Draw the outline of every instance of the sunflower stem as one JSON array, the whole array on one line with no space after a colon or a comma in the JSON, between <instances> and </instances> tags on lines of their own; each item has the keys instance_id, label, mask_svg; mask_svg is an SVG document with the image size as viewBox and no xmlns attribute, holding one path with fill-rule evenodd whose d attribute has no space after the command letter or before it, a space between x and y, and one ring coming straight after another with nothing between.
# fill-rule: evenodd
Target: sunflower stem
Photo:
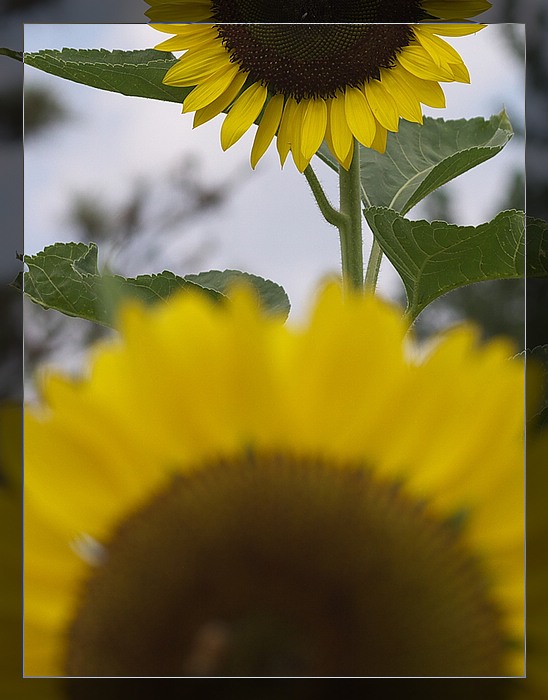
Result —
<instances>
[{"instance_id":1,"label":"sunflower stem","mask_svg":"<svg viewBox=\"0 0 548 700\"><path fill-rule=\"evenodd\" d=\"M355 141L353 158L348 171L339 165L340 214L343 218L339 227L341 246L342 272L344 286L348 288L359 290L363 290L364 282L363 256L362 217L360 167L360 155L359 144Z\"/></svg>"},{"instance_id":2,"label":"sunflower stem","mask_svg":"<svg viewBox=\"0 0 548 700\"><path fill-rule=\"evenodd\" d=\"M318 179L311 166L309 164L304 171L304 174L320 210L325 219L331 224L339 228L342 222L343 218L338 210L331 205Z\"/></svg>"},{"instance_id":3,"label":"sunflower stem","mask_svg":"<svg viewBox=\"0 0 548 700\"><path fill-rule=\"evenodd\" d=\"M365 282L364 286L366 291L373 293L375 292L377 282L381 263L383 254L382 250L376 238L373 236L373 240L368 263L365 276Z\"/></svg>"}]
</instances>

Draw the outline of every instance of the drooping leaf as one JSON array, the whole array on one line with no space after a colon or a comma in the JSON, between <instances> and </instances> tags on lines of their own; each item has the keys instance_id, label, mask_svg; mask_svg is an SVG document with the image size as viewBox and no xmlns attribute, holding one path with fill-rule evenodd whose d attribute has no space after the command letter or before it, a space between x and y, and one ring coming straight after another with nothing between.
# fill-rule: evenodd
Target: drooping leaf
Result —
<instances>
[{"instance_id":1,"label":"drooping leaf","mask_svg":"<svg viewBox=\"0 0 548 700\"><path fill-rule=\"evenodd\" d=\"M184 279L230 296L230 290L233 285L241 283L251 285L256 291L264 309L271 313L283 315L286 319L290 310L290 302L285 290L278 284L258 276L235 270L212 270L196 274L186 275Z\"/></svg>"},{"instance_id":2,"label":"drooping leaf","mask_svg":"<svg viewBox=\"0 0 548 700\"><path fill-rule=\"evenodd\" d=\"M501 212L491 221L476 227L468 226L461 227L444 222L410 221L391 209L373 207L363 211L383 251L401 276L407 293L409 314L413 319L433 300L454 289L475 282L497 279L522 278L525 274L525 218L523 213L514 210Z\"/></svg>"},{"instance_id":3,"label":"drooping leaf","mask_svg":"<svg viewBox=\"0 0 548 700\"><path fill-rule=\"evenodd\" d=\"M399 132L388 134L386 152L381 154L374 150L360 146L360 165L364 207L386 207L404 214L433 191L500 152L513 135L512 128L505 111L486 120L481 117L448 121L425 117L423 125L400 120ZM317 154L332 168L337 169L337 164L324 143Z\"/></svg>"},{"instance_id":4,"label":"drooping leaf","mask_svg":"<svg viewBox=\"0 0 548 700\"><path fill-rule=\"evenodd\" d=\"M62 78L101 89L127 95L181 103L191 89L164 85L162 81L168 69L176 63L177 59L170 53L151 49L130 51L97 49L74 49L66 48L61 50L44 50L33 53L26 53L24 57L25 64Z\"/></svg>"},{"instance_id":5,"label":"drooping leaf","mask_svg":"<svg viewBox=\"0 0 548 700\"><path fill-rule=\"evenodd\" d=\"M124 299L135 298L149 304L167 298L178 289L196 289L217 301L224 298L220 292L193 283L168 271L156 274L125 278L118 275L100 274L97 265L97 244L73 243L57 243L47 247L35 255L27 255L22 258L28 267L28 271L20 275L15 283L31 300L45 308L54 309L67 315L81 318L109 326L113 324L118 306Z\"/></svg>"}]
</instances>

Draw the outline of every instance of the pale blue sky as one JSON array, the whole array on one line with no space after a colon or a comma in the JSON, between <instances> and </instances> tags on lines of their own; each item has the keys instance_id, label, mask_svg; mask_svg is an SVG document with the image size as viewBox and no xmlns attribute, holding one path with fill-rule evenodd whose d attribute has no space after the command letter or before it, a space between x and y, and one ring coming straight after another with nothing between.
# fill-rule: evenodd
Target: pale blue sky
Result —
<instances>
[{"instance_id":1,"label":"pale blue sky","mask_svg":"<svg viewBox=\"0 0 548 700\"><path fill-rule=\"evenodd\" d=\"M32 85L41 83L57 93L74 115L73 120L54 129L41 140L29 140L25 148L25 252L34 253L53 241L75 239L64 218L67 196L84 190L117 202L136 176L163 172L188 153L198 156L208 177L218 182L237 173L242 183L221 214L202 220L185 237L184 246L171 245L163 258L155 261L156 268L120 270L131 275L170 269L179 274L198 271L183 268L187 244L198 245L201 236L213 236L218 243L204 267L241 269L271 278L286 287L297 315L301 314L321 278L339 270L338 233L320 216L303 176L298 173L289 159L282 171L273 145L253 173L248 162L253 135L252 131L225 154L219 144L220 117L192 131L192 115L181 115L178 104L124 97L71 83L26 67L26 81ZM472 85L444 84L448 107L444 110L425 109L425 113L446 118L489 116L506 107L517 127L524 124L524 66L512 57L503 38L504 25L491 25L477 35L450 40L469 66ZM146 25L41 25L25 26L25 51L66 47L83 48L132 49L150 47L165 37ZM461 177L454 187L460 224L479 224L494 215L514 167L523 167L523 146L514 141L497 157ZM337 177L318 161L315 169L335 203L337 196ZM380 289L388 297L396 292L395 274L386 262L381 272ZM418 208L410 213L410 218L422 217ZM366 231L366 255L370 240Z\"/></svg>"}]
</instances>

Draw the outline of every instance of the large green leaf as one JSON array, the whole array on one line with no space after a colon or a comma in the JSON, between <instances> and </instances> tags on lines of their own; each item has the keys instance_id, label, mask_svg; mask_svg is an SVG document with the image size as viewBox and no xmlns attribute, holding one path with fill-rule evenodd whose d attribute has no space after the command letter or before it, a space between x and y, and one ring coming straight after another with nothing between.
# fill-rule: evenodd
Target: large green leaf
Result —
<instances>
[{"instance_id":1,"label":"large green leaf","mask_svg":"<svg viewBox=\"0 0 548 700\"><path fill-rule=\"evenodd\" d=\"M98 272L98 250L96 244L74 243L57 243L47 247L35 255L22 257L29 270L20 274L15 283L34 302L45 308L54 309L67 315L81 318L109 326L113 325L119 304L129 298L136 298L147 304L166 299L178 289L197 290L218 302L230 296L232 285L240 281L256 289L262 308L267 312L287 317L290 307L288 296L280 285L257 276L235 270L211 271L180 277L169 271L130 278Z\"/></svg>"},{"instance_id":2,"label":"large green leaf","mask_svg":"<svg viewBox=\"0 0 548 700\"><path fill-rule=\"evenodd\" d=\"M404 214L430 193L453 179L499 153L513 135L512 128L505 111L486 120L481 117L448 121L426 117L421 125L401 120L398 133L388 133L386 152L381 154L374 150L360 146L361 179L364 205L390 208ZM337 169L338 165L324 143L317 154L333 168Z\"/></svg>"},{"instance_id":3,"label":"large green leaf","mask_svg":"<svg viewBox=\"0 0 548 700\"><path fill-rule=\"evenodd\" d=\"M184 279L229 296L231 287L236 284L242 284L251 285L256 291L264 309L271 313L283 315L286 319L290 310L290 302L285 290L278 284L258 276L236 270L212 270L195 274L186 275Z\"/></svg>"},{"instance_id":4,"label":"large green leaf","mask_svg":"<svg viewBox=\"0 0 548 700\"><path fill-rule=\"evenodd\" d=\"M117 307L122 300L134 297L148 304L166 298L179 289L197 289L218 301L224 298L221 293L194 283L167 271L157 274L126 278L116 275L100 274L97 265L98 247L93 243L57 243L47 247L35 255L27 255L22 258L29 270L20 275L15 283L31 300L45 308L55 309L67 315L81 318L109 326L113 324Z\"/></svg>"},{"instance_id":5,"label":"large green leaf","mask_svg":"<svg viewBox=\"0 0 548 700\"><path fill-rule=\"evenodd\" d=\"M44 50L34 53L25 53L24 60L26 64L60 77L97 88L127 95L182 103L184 99L191 89L164 85L162 81L168 69L178 61L173 54L152 49L129 51L97 49L74 49L66 48L62 50Z\"/></svg>"},{"instance_id":6,"label":"large green leaf","mask_svg":"<svg viewBox=\"0 0 548 700\"><path fill-rule=\"evenodd\" d=\"M366 218L383 250L402 278L408 298L408 313L413 319L432 301L445 293L462 286L479 281L508 278L520 278L525 276L525 218L523 213L514 210L501 212L491 221L476 227L468 226L462 227L439 221L410 221L391 209L372 207L364 211Z\"/></svg>"}]
</instances>

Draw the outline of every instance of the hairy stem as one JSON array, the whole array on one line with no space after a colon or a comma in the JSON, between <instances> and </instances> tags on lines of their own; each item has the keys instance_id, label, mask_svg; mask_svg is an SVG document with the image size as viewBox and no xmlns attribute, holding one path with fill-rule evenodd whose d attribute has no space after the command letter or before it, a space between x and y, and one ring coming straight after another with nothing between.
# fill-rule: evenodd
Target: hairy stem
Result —
<instances>
[{"instance_id":1,"label":"hairy stem","mask_svg":"<svg viewBox=\"0 0 548 700\"><path fill-rule=\"evenodd\" d=\"M357 143L355 143L353 159L348 171L339 165L340 213L344 218L339 227L341 242L342 267L343 281L346 287L358 290L363 290L364 282L363 259L362 216L360 170L360 151Z\"/></svg>"},{"instance_id":2,"label":"hairy stem","mask_svg":"<svg viewBox=\"0 0 548 700\"><path fill-rule=\"evenodd\" d=\"M375 237L373 237L373 241L371 249L365 277L365 290L374 293L376 288L379 272L383 254L382 250Z\"/></svg>"}]
</instances>

